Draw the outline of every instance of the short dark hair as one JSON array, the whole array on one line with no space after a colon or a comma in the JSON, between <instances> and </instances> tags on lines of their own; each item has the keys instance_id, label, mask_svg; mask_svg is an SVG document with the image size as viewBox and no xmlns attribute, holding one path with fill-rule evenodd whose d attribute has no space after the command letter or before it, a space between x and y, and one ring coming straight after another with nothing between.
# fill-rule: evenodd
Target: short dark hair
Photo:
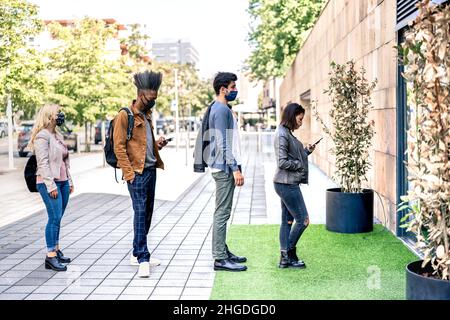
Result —
<instances>
[{"instance_id":1,"label":"short dark hair","mask_svg":"<svg viewBox=\"0 0 450 320\"><path fill-rule=\"evenodd\" d=\"M215 77L213 83L213 87L215 91L216 94L218 95L220 92L221 87L223 87L227 88L232 81L237 81L237 77L234 73L224 72L218 72Z\"/></svg>"},{"instance_id":2,"label":"short dark hair","mask_svg":"<svg viewBox=\"0 0 450 320\"><path fill-rule=\"evenodd\" d=\"M134 77L134 83L137 88L138 92L142 90L151 90L158 91L162 82L162 74L159 72L145 71L143 72L134 74L133 79Z\"/></svg>"},{"instance_id":3,"label":"short dark hair","mask_svg":"<svg viewBox=\"0 0 450 320\"><path fill-rule=\"evenodd\" d=\"M297 126L296 117L300 114L305 114L305 110L300 104L296 103L289 103L283 110L282 114L282 118L280 124L286 127L291 130L295 130L296 126Z\"/></svg>"}]
</instances>

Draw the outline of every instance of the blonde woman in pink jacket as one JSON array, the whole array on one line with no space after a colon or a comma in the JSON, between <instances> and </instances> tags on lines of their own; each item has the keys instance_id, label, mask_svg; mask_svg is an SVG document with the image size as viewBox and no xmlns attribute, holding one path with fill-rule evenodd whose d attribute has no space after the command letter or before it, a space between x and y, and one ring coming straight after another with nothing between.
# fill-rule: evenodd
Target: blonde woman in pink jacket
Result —
<instances>
[{"instance_id":1,"label":"blonde woman in pink jacket","mask_svg":"<svg viewBox=\"0 0 450 320\"><path fill-rule=\"evenodd\" d=\"M45 268L57 271L67 271L66 263L70 263L70 258L65 257L61 250L59 240L61 221L69 199L69 194L74 191L73 185L69 170L69 155L67 146L64 141L62 134L57 130L57 126L61 126L64 122L64 113L60 112L60 107L56 105L46 105L39 110L34 128L33 128L29 144L29 148L35 152L37 163L37 188L43 200L47 210L48 216L48 221L45 232L47 248L47 254L45 260Z\"/></svg>"}]
</instances>

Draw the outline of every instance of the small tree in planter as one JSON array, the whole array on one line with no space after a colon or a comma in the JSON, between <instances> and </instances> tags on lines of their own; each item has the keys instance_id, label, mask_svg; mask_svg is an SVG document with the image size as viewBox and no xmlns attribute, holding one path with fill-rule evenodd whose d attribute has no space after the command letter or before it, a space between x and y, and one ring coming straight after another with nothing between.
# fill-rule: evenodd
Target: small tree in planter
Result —
<instances>
[{"instance_id":1,"label":"small tree in planter","mask_svg":"<svg viewBox=\"0 0 450 320\"><path fill-rule=\"evenodd\" d=\"M411 114L408 135L407 157L408 179L412 185L407 195L403 197L399 210L408 210L401 222L407 221L403 226L416 235L416 246L424 255L423 261L412 262L407 268L407 299L450 299L450 131L450 6L430 6L428 0L419 4L419 14L407 35L404 45L400 47L400 55L406 70L403 75L412 87L410 100Z\"/></svg>"},{"instance_id":2,"label":"small tree in planter","mask_svg":"<svg viewBox=\"0 0 450 320\"><path fill-rule=\"evenodd\" d=\"M328 94L332 103L332 107L329 113L334 130L329 129L319 115L316 106L313 106L313 111L316 118L321 124L323 129L332 140L334 144L333 150L336 157L336 171L334 179L342 187L337 189L327 189L326 224L328 230L337 232L348 233L368 232L373 230L373 190L364 189L362 184L370 167L369 153L374 133L374 123L368 120L369 113L372 108L371 94L376 85L377 81L370 82L365 78L366 73L363 67L359 73L355 68L355 64L352 60L342 65L332 62L331 67L329 88L323 92Z\"/></svg>"}]
</instances>

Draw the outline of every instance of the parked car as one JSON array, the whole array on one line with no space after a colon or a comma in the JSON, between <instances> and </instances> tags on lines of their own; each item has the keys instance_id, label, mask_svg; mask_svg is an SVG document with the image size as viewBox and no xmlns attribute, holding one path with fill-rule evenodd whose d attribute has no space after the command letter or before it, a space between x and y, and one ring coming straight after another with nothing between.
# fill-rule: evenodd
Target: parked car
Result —
<instances>
[{"instance_id":1,"label":"parked car","mask_svg":"<svg viewBox=\"0 0 450 320\"><path fill-rule=\"evenodd\" d=\"M173 119L167 119L166 121L168 128L168 133L175 132L175 120Z\"/></svg>"},{"instance_id":2,"label":"parked car","mask_svg":"<svg viewBox=\"0 0 450 320\"><path fill-rule=\"evenodd\" d=\"M95 144L99 144L102 140L101 131L101 121L99 121L96 126L95 129L95 133L94 142ZM110 121L104 121L105 125L105 135L107 135L109 129Z\"/></svg>"},{"instance_id":3,"label":"parked car","mask_svg":"<svg viewBox=\"0 0 450 320\"><path fill-rule=\"evenodd\" d=\"M0 121L0 138L3 138L7 136L8 134L8 123L5 121Z\"/></svg>"},{"instance_id":4,"label":"parked car","mask_svg":"<svg viewBox=\"0 0 450 320\"><path fill-rule=\"evenodd\" d=\"M193 119L182 119L184 120L180 120L180 129L191 131L195 131L201 126L201 122L197 120Z\"/></svg>"},{"instance_id":5,"label":"parked car","mask_svg":"<svg viewBox=\"0 0 450 320\"><path fill-rule=\"evenodd\" d=\"M166 119L162 118L156 120L156 130L157 134L168 134L169 130L169 126Z\"/></svg>"},{"instance_id":6,"label":"parked car","mask_svg":"<svg viewBox=\"0 0 450 320\"><path fill-rule=\"evenodd\" d=\"M21 125L22 129L19 133L18 138L18 151L20 157L26 157L30 151L27 148L31 135L31 131L34 125L34 121L24 121ZM67 145L69 150L74 150L72 151L77 152L78 148L78 135L75 133L65 125L58 128L62 134Z\"/></svg>"}]
</instances>

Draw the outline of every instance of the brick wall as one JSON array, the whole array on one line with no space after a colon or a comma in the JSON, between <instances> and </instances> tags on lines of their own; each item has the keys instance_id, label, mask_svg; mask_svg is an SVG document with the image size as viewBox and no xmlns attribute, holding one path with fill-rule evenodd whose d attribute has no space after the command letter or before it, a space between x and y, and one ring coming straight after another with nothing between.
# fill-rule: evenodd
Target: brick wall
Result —
<instances>
[{"instance_id":1,"label":"brick wall","mask_svg":"<svg viewBox=\"0 0 450 320\"><path fill-rule=\"evenodd\" d=\"M397 42L395 30L396 16L396 0L330 0L324 9L319 19L286 75L280 89L280 102L283 107L288 101L299 102L307 107L306 120L307 124L295 133L303 142L312 142L324 135L318 122L312 117L308 101L302 101L299 96L310 90L311 99L317 101L319 112L326 123L329 123L328 112L331 106L328 96L322 92L328 87L330 61L342 63L352 59L356 61L358 69L362 64L366 68L368 80L379 79L372 98L375 109L369 116L375 120L375 135L371 152L373 166L368 175L369 182L367 186L377 191L381 196L386 212L385 216L379 199L375 195L375 215L395 233L396 223L396 88L397 67L395 46ZM329 150L332 146L332 141L325 136L313 156L313 160L329 177L334 174L334 157Z\"/></svg>"}]
</instances>

